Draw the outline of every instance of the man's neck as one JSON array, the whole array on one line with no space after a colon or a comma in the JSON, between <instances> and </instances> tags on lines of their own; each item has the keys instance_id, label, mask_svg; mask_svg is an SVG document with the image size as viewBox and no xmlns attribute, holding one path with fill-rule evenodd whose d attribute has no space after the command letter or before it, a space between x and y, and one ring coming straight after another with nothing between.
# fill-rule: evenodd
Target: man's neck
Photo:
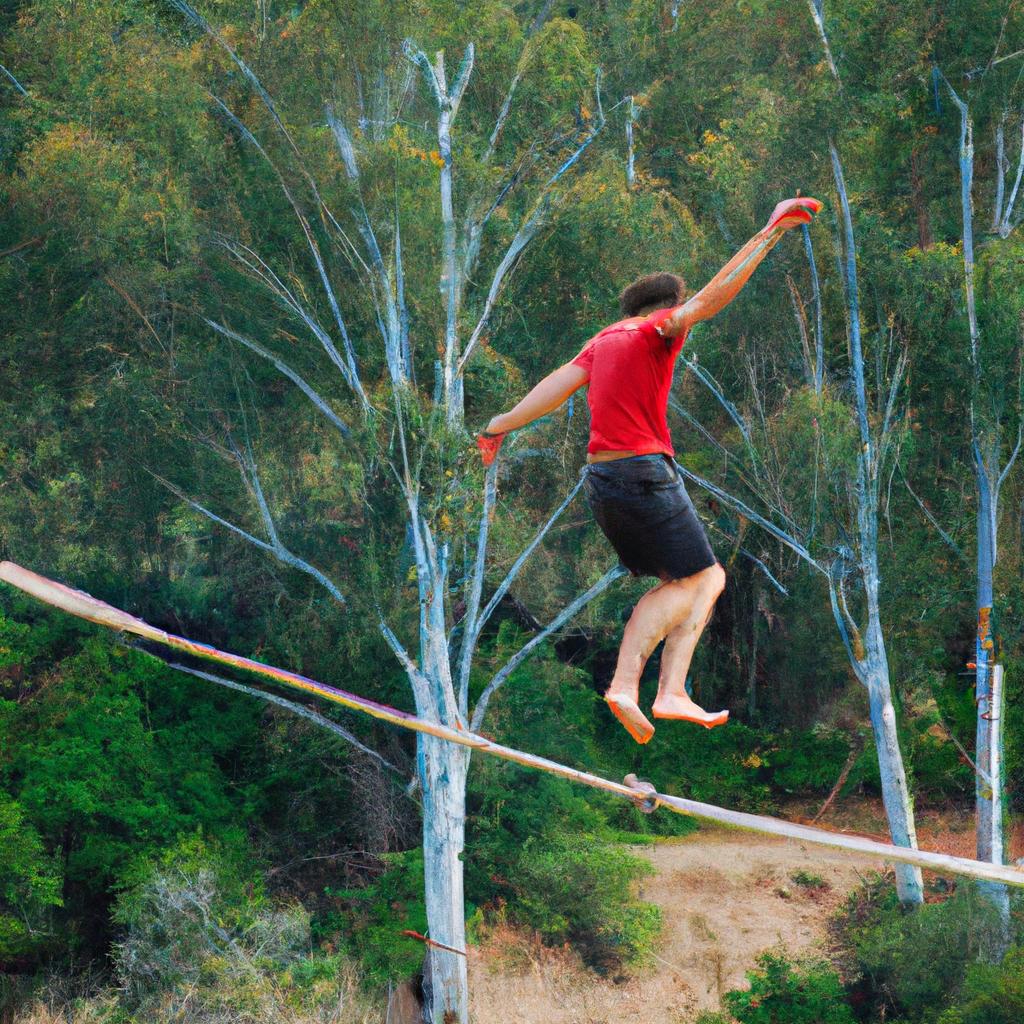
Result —
<instances>
[{"instance_id":1,"label":"man's neck","mask_svg":"<svg viewBox=\"0 0 1024 1024\"><path fill-rule=\"evenodd\" d=\"M651 313L666 307L660 303L656 303L644 307L632 316L636 318L648 317Z\"/></svg>"}]
</instances>

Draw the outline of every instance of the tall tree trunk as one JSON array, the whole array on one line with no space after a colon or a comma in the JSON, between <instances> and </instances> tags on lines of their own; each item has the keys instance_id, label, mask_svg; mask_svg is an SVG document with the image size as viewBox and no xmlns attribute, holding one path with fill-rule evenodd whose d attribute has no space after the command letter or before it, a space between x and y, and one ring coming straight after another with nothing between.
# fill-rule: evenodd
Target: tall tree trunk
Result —
<instances>
[{"instance_id":1,"label":"tall tree trunk","mask_svg":"<svg viewBox=\"0 0 1024 1024\"><path fill-rule=\"evenodd\" d=\"M434 941L461 951L465 951L464 888L462 853L464 848L466 783L470 750L421 733L418 737L418 771L423 797L423 840L426 906L429 937ZM428 1024L468 1024L468 982L465 956L429 945L427 952L424 1021Z\"/></svg>"},{"instance_id":2,"label":"tall tree trunk","mask_svg":"<svg viewBox=\"0 0 1024 1024\"><path fill-rule=\"evenodd\" d=\"M975 642L977 720L976 739L976 761L979 771L976 775L976 846L978 860L1004 863L1004 831L1002 769L1002 666L998 662L992 627L994 595L993 577L997 554L995 495L988 466L976 446L975 451L975 469L978 500L977 521L977 627ZM1000 924L994 935L989 937L988 958L993 961L1001 959L1010 941L1010 916L1008 888L997 884L980 883L997 911Z\"/></svg>"},{"instance_id":3,"label":"tall tree trunk","mask_svg":"<svg viewBox=\"0 0 1024 1024\"><path fill-rule=\"evenodd\" d=\"M865 683L868 695L872 730L878 757L883 802L893 844L913 848L917 847L916 831L911 801L900 749L895 709L892 700L888 663L879 622L875 618L869 623L866 636ZM911 865L901 864L896 866L896 882L899 901L905 905L915 905L923 902L923 883L920 869Z\"/></svg>"}]
</instances>

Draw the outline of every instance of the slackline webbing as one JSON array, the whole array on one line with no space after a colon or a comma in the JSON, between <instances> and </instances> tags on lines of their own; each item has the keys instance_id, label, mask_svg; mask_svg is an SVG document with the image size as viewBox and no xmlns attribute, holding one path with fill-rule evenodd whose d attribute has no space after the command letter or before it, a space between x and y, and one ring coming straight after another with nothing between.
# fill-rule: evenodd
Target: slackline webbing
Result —
<instances>
[{"instance_id":1,"label":"slackline webbing","mask_svg":"<svg viewBox=\"0 0 1024 1024\"><path fill-rule=\"evenodd\" d=\"M51 580L6 560L0 563L0 578L39 600L75 616L194 655L262 675L284 686L314 694L331 702L405 728L478 750L487 754L549 773L629 799L646 812L662 807L679 814L800 841L847 850L872 857L1024 888L1024 869L899 846L859 836L843 834L760 815L746 813L656 792L653 787L630 776L622 784L493 742L482 735L441 725L293 673L165 632L87 594Z\"/></svg>"}]
</instances>

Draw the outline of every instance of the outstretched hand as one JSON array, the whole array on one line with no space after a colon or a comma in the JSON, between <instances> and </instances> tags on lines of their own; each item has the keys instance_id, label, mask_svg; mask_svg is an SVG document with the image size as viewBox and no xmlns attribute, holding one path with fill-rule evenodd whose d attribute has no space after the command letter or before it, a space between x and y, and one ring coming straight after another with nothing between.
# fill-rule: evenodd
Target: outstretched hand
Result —
<instances>
[{"instance_id":1,"label":"outstretched hand","mask_svg":"<svg viewBox=\"0 0 1024 1024\"><path fill-rule=\"evenodd\" d=\"M776 206L765 228L766 233L776 229L786 230L809 223L822 207L821 201L811 197L797 197L781 201Z\"/></svg>"}]
</instances>

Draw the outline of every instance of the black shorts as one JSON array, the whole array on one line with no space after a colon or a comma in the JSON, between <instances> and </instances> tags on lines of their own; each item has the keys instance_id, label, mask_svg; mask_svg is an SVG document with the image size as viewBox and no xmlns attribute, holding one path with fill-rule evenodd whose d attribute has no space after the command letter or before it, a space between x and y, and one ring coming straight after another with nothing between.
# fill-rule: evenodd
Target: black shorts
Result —
<instances>
[{"instance_id":1,"label":"black shorts","mask_svg":"<svg viewBox=\"0 0 1024 1024\"><path fill-rule=\"evenodd\" d=\"M690 500L675 462L665 455L653 454L590 464L586 470L585 483L587 498L598 524L615 549L623 565L635 576L653 576L663 580L683 579L708 568L717 562L707 536Z\"/></svg>"}]
</instances>

